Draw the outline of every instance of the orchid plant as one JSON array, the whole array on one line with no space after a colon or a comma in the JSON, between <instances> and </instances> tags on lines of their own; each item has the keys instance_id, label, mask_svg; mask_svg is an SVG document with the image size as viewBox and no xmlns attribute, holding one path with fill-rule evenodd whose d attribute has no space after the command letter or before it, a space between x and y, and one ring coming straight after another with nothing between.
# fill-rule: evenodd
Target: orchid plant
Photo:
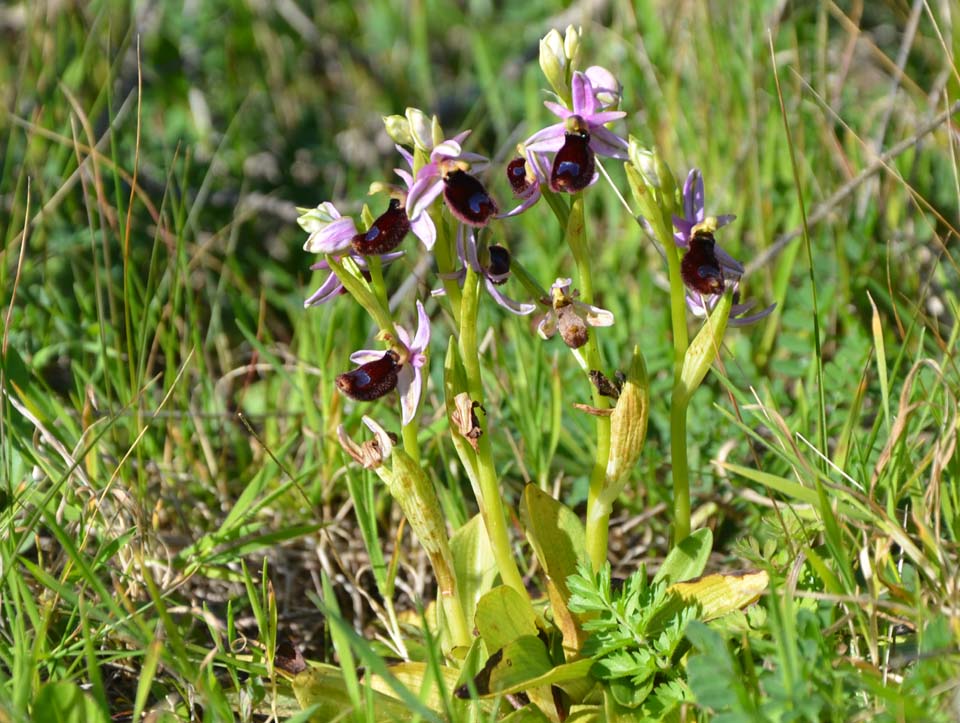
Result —
<instances>
[{"instance_id":1,"label":"orchid plant","mask_svg":"<svg viewBox=\"0 0 960 723\"><path fill-rule=\"evenodd\" d=\"M707 529L691 533L685 410L719 352L727 325L754 323L772 311L772 306L750 315L753 305L739 301L744 267L722 248L715 236L734 216L707 216L702 173L693 168L681 190L663 159L623 133L622 90L613 73L596 65L579 70L580 31L570 26L564 35L552 30L541 42L540 64L556 96L544 104L560 121L532 133L519 147L519 154L503 169L518 204L505 214L488 190L490 161L467 147L470 130L446 137L437 120L416 109L383 120L405 167L395 169L404 186L374 185L390 195L386 210L378 217L365 207L359 225L328 201L301 213L300 224L309 235L304 248L322 256L312 267L329 273L304 305L338 303L346 295L369 312L382 347L354 351L349 358L356 366L336 376L337 389L350 400L366 407L363 420L375 438L359 445L343 424L337 433L347 455L383 479L430 558L439 591L436 627L451 665L470 659L469 651L480 645L487 661L482 670L464 670L464 696L524 692L530 704L562 720L559 702L543 699L543 687L584 679L605 686L604 677L591 676L588 617L597 611L582 600L606 567L610 514L643 452L650 406L646 365L638 346L623 363L627 373L615 382L604 371L617 365L603 358L597 336L620 319L595 304L595 281L584 207L585 194L598 192L602 158L623 162L637 207L631 211L662 248L667 265L675 358L671 418L674 495L673 546L686 545L666 566L661 589L643 579L635 589L667 606L668 593L685 579L701 573L712 542ZM478 310L490 300L513 315L539 314L537 329L544 342L557 335L570 350L590 392L596 437L584 525L571 510L532 484L524 493L519 516L546 577L551 609L546 615L527 590L507 523L508 515L492 452L479 350ZM442 395L452 441L475 494L479 515L471 527L472 545L488 549L501 585L480 584L456 565L464 535L448 532L434 486L419 464L424 400L431 361L431 341L446 338ZM524 267L504 244L501 227L542 200L547 200L576 265L569 278L557 278L545 292L535 270ZM414 251L404 244L408 235L416 236L435 260L438 286L430 296L390 306L382 267ZM711 584L708 576L705 588L692 587L679 619L686 620ZM400 406L400 438L387 432L391 417L384 408L396 399ZM569 685L564 706L589 700L589 687ZM514 635L494 631L497 611L510 613ZM757 595L753 587L727 599L724 609L739 607ZM641 705L646 695L626 701L612 692L616 705ZM662 660L669 662L683 634L679 621L676 639ZM691 343L688 334L689 314L701 327ZM650 626L666 624L650 612ZM531 656L549 666L528 666ZM453 328L439 321L441 308Z\"/></svg>"}]
</instances>

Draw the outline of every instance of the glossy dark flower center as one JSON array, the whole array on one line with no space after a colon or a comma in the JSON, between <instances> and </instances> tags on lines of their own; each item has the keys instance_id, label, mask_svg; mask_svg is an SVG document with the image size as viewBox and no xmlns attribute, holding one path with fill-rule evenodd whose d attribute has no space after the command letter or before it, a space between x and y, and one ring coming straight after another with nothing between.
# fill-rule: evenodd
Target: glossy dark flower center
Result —
<instances>
[{"instance_id":1,"label":"glossy dark flower center","mask_svg":"<svg viewBox=\"0 0 960 723\"><path fill-rule=\"evenodd\" d=\"M480 227L485 226L498 210L498 206L489 195L481 182L469 173L459 169L455 169L446 173L443 178L444 185L443 195L448 207L456 218L469 225Z\"/></svg>"},{"instance_id":2,"label":"glossy dark flower center","mask_svg":"<svg viewBox=\"0 0 960 723\"><path fill-rule=\"evenodd\" d=\"M712 233L705 231L698 231L691 237L689 249L682 259L681 266L681 274L685 284L691 289L703 295L714 295L721 294L724 289L724 280L723 273L715 252L715 239Z\"/></svg>"},{"instance_id":3,"label":"glossy dark flower center","mask_svg":"<svg viewBox=\"0 0 960 723\"><path fill-rule=\"evenodd\" d=\"M584 189L592 182L595 171L595 159L594 152L590 146L590 135L585 126L573 124L574 130L569 130L565 132L564 144L555 156L551 173L550 186L553 191L573 193Z\"/></svg>"},{"instance_id":4,"label":"glossy dark flower center","mask_svg":"<svg viewBox=\"0 0 960 723\"><path fill-rule=\"evenodd\" d=\"M512 189L515 196L522 196L526 194L533 185L533 183L528 176L526 158L519 157L512 160L507 167L507 175Z\"/></svg>"},{"instance_id":5,"label":"glossy dark flower center","mask_svg":"<svg viewBox=\"0 0 960 723\"><path fill-rule=\"evenodd\" d=\"M368 362L349 372L343 373L337 376L335 382L340 391L350 398L360 401L370 401L380 398L396 388L398 380L397 373L401 367L398 354L389 349L382 358Z\"/></svg>"},{"instance_id":6,"label":"glossy dark flower center","mask_svg":"<svg viewBox=\"0 0 960 723\"><path fill-rule=\"evenodd\" d=\"M491 245L488 250L490 259L487 271L491 282L498 285L505 283L509 275L510 271L511 256L509 251L505 248L499 245Z\"/></svg>"},{"instance_id":7,"label":"glossy dark flower center","mask_svg":"<svg viewBox=\"0 0 960 723\"><path fill-rule=\"evenodd\" d=\"M366 232L352 237L352 247L357 253L363 255L378 255L390 252L399 245L410 230L410 224L405 210L398 199L391 199L387 210L375 220Z\"/></svg>"}]
</instances>

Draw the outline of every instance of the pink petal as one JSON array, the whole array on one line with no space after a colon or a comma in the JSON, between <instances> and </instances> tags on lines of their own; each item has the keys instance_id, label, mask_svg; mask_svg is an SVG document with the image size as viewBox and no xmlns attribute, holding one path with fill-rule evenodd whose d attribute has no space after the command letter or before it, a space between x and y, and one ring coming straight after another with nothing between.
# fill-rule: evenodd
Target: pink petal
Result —
<instances>
[{"instance_id":1,"label":"pink petal","mask_svg":"<svg viewBox=\"0 0 960 723\"><path fill-rule=\"evenodd\" d=\"M590 146L597 154L608 157L620 159L626 159L628 156L626 142L621 138L607 129L602 127L598 127L592 131L590 142Z\"/></svg>"},{"instance_id":2,"label":"pink petal","mask_svg":"<svg viewBox=\"0 0 960 723\"><path fill-rule=\"evenodd\" d=\"M585 119L591 127L604 125L626 117L627 113L623 111L607 111L603 112L599 112L589 116L585 116Z\"/></svg>"},{"instance_id":3,"label":"pink petal","mask_svg":"<svg viewBox=\"0 0 960 723\"><path fill-rule=\"evenodd\" d=\"M352 238L358 233L352 217L342 217L328 224L321 230L310 235L304 245L304 250L313 253L325 253L330 254L339 252L349 248Z\"/></svg>"},{"instance_id":4,"label":"pink petal","mask_svg":"<svg viewBox=\"0 0 960 723\"><path fill-rule=\"evenodd\" d=\"M532 313L536 308L535 304L518 302L506 296L500 292L499 288L488 279L486 282L486 287L489 293L500 306L517 315L526 315Z\"/></svg>"},{"instance_id":5,"label":"pink petal","mask_svg":"<svg viewBox=\"0 0 960 723\"><path fill-rule=\"evenodd\" d=\"M415 418L420 399L422 383L422 377L419 371L414 369L411 364L406 364L398 372L397 390L400 396L402 412L402 425L407 425Z\"/></svg>"},{"instance_id":6,"label":"pink petal","mask_svg":"<svg viewBox=\"0 0 960 723\"><path fill-rule=\"evenodd\" d=\"M376 361L382 359L386 353L386 350L380 349L376 350L368 349L355 351L350 355L350 360L356 364L361 365L372 361Z\"/></svg>"},{"instance_id":7,"label":"pink petal","mask_svg":"<svg viewBox=\"0 0 960 723\"><path fill-rule=\"evenodd\" d=\"M537 202L540 198L541 194L539 184L537 184L532 188L535 188L535 192L530 193L528 197L523 202L507 213L502 214L497 218L506 218L521 214Z\"/></svg>"},{"instance_id":8,"label":"pink petal","mask_svg":"<svg viewBox=\"0 0 960 723\"><path fill-rule=\"evenodd\" d=\"M755 322L767 316L772 313L776 306L776 302L761 311L746 317L742 317L734 318L732 312L728 324L734 326L744 326Z\"/></svg>"},{"instance_id":9,"label":"pink petal","mask_svg":"<svg viewBox=\"0 0 960 723\"><path fill-rule=\"evenodd\" d=\"M343 287L338 278L335 274L330 273L318 289L309 297L304 302L305 308L325 303L339 294Z\"/></svg>"},{"instance_id":10,"label":"pink petal","mask_svg":"<svg viewBox=\"0 0 960 723\"><path fill-rule=\"evenodd\" d=\"M395 147L411 168L412 169L414 165L414 159L412 154L403 147L399 145L395 145Z\"/></svg>"},{"instance_id":11,"label":"pink petal","mask_svg":"<svg viewBox=\"0 0 960 723\"><path fill-rule=\"evenodd\" d=\"M575 114L575 112L568 109L564 106L550 101L545 101L544 104L554 115L565 119Z\"/></svg>"},{"instance_id":12,"label":"pink petal","mask_svg":"<svg viewBox=\"0 0 960 723\"><path fill-rule=\"evenodd\" d=\"M417 331L412 343L411 348L419 352L425 351L429 345L431 334L431 327L430 320L421 302L417 300L416 304L418 312L418 324Z\"/></svg>"},{"instance_id":13,"label":"pink petal","mask_svg":"<svg viewBox=\"0 0 960 723\"><path fill-rule=\"evenodd\" d=\"M591 83L584 73L578 71L573 73L572 84L572 105L575 113L582 116L586 116L593 115L596 111L596 101Z\"/></svg>"},{"instance_id":14,"label":"pink petal","mask_svg":"<svg viewBox=\"0 0 960 723\"><path fill-rule=\"evenodd\" d=\"M429 213L424 212L411 221L411 229L416 236L422 241L427 250L431 250L436 241L436 227Z\"/></svg>"},{"instance_id":15,"label":"pink petal","mask_svg":"<svg viewBox=\"0 0 960 723\"><path fill-rule=\"evenodd\" d=\"M442 192L443 188L443 182L438 174L429 179L425 179L416 181L413 188L408 196L407 204L408 210L408 218L413 219L426 213L428 208ZM422 182L427 180L427 184Z\"/></svg>"}]
</instances>

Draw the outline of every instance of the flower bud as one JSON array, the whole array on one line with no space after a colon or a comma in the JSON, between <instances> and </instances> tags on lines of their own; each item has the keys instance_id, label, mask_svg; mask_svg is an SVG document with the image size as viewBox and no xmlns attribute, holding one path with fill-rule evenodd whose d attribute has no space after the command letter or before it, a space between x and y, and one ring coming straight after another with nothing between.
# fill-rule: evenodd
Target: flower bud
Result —
<instances>
[{"instance_id":1,"label":"flower bud","mask_svg":"<svg viewBox=\"0 0 960 723\"><path fill-rule=\"evenodd\" d=\"M641 146L637 138L632 135L629 135L628 156L631 163L639 173L645 185L654 188L659 189L661 186L656 163L655 153L651 150Z\"/></svg>"},{"instance_id":2,"label":"flower bud","mask_svg":"<svg viewBox=\"0 0 960 723\"><path fill-rule=\"evenodd\" d=\"M678 187L672 171L657 149L654 149L654 156L655 172L660 184L660 189L665 203L668 207L667 212L672 215L682 215L682 204L676 203Z\"/></svg>"},{"instance_id":3,"label":"flower bud","mask_svg":"<svg viewBox=\"0 0 960 723\"><path fill-rule=\"evenodd\" d=\"M596 99L603 109L615 110L619 105L622 95L622 86L613 73L601 66L590 66L584 73L590 81Z\"/></svg>"},{"instance_id":4,"label":"flower bud","mask_svg":"<svg viewBox=\"0 0 960 723\"><path fill-rule=\"evenodd\" d=\"M556 29L551 29L549 33L540 41L539 58L540 67L546 78L557 94L563 97L569 96L569 90L565 90L567 85L566 76L567 59L564 48L564 39Z\"/></svg>"},{"instance_id":5,"label":"flower bud","mask_svg":"<svg viewBox=\"0 0 960 723\"><path fill-rule=\"evenodd\" d=\"M606 474L608 489L603 494L614 499L622 489L621 482L637 463L643 448L647 431L649 411L649 384L644 359L639 347L634 347L632 360L611 417L611 440Z\"/></svg>"},{"instance_id":6,"label":"flower bud","mask_svg":"<svg viewBox=\"0 0 960 723\"><path fill-rule=\"evenodd\" d=\"M301 213L297 220L301 228L309 234L313 234L318 232L335 221L341 218L339 213L330 201L322 203L315 208L311 209L301 208L296 209Z\"/></svg>"},{"instance_id":7,"label":"flower bud","mask_svg":"<svg viewBox=\"0 0 960 723\"><path fill-rule=\"evenodd\" d=\"M410 131L410 124L405 116L397 115L390 115L382 118L388 136L397 144L404 146L414 146L414 141Z\"/></svg>"},{"instance_id":8,"label":"flower bud","mask_svg":"<svg viewBox=\"0 0 960 723\"><path fill-rule=\"evenodd\" d=\"M567 67L571 70L576 68L579 55L581 28L568 25L565 32L564 43L564 52L567 63Z\"/></svg>"},{"instance_id":9,"label":"flower bud","mask_svg":"<svg viewBox=\"0 0 960 723\"><path fill-rule=\"evenodd\" d=\"M415 147L427 153L431 151L436 144L433 127L435 118L433 119L421 110L414 108L407 108L405 113L409 124L409 131L412 138L412 142Z\"/></svg>"}]
</instances>

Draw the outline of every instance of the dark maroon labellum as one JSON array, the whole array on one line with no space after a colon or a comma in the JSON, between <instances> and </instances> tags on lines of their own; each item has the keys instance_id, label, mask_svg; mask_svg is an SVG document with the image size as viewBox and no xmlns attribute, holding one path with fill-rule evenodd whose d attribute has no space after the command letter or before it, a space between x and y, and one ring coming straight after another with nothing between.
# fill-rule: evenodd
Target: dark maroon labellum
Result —
<instances>
[{"instance_id":1,"label":"dark maroon labellum","mask_svg":"<svg viewBox=\"0 0 960 723\"><path fill-rule=\"evenodd\" d=\"M518 157L511 161L507 167L507 176L515 196L523 196L528 192L532 185L527 175L526 163L526 159L522 157Z\"/></svg>"},{"instance_id":2,"label":"dark maroon labellum","mask_svg":"<svg viewBox=\"0 0 960 723\"><path fill-rule=\"evenodd\" d=\"M473 226L481 227L486 225L492 216L498 212L498 207L479 180L462 170L456 169L447 173L444 177L443 195L447 204L454 216L464 223Z\"/></svg>"},{"instance_id":3,"label":"dark maroon labellum","mask_svg":"<svg viewBox=\"0 0 960 723\"><path fill-rule=\"evenodd\" d=\"M697 231L690 240L690 248L684 256L681 263L681 274L685 284L691 289L703 295L717 295L722 293L724 289L724 280L722 270L715 252L715 239L712 233L704 231Z\"/></svg>"},{"instance_id":4,"label":"dark maroon labellum","mask_svg":"<svg viewBox=\"0 0 960 723\"><path fill-rule=\"evenodd\" d=\"M491 245L488 250L490 258L488 268L488 277L494 283L498 285L505 283L509 275L510 270L511 256L509 251L505 248L499 245Z\"/></svg>"},{"instance_id":5,"label":"dark maroon labellum","mask_svg":"<svg viewBox=\"0 0 960 723\"><path fill-rule=\"evenodd\" d=\"M372 401L385 395L396 388L398 380L398 372L401 367L398 354L389 349L382 358L368 362L349 372L343 373L336 377L336 384L340 391L350 398L360 401Z\"/></svg>"},{"instance_id":6,"label":"dark maroon labellum","mask_svg":"<svg viewBox=\"0 0 960 723\"><path fill-rule=\"evenodd\" d=\"M584 130L565 132L565 140L564 144L555 156L551 173L550 186L553 191L573 193L584 189L592 182L595 172L595 159L593 150L589 147L590 135Z\"/></svg>"},{"instance_id":7,"label":"dark maroon labellum","mask_svg":"<svg viewBox=\"0 0 960 723\"><path fill-rule=\"evenodd\" d=\"M387 210L377 218L366 232L354 236L352 240L352 247L359 255L377 255L387 253L395 249L399 245L410 230L410 224L405 210L398 199L391 199Z\"/></svg>"}]
</instances>

